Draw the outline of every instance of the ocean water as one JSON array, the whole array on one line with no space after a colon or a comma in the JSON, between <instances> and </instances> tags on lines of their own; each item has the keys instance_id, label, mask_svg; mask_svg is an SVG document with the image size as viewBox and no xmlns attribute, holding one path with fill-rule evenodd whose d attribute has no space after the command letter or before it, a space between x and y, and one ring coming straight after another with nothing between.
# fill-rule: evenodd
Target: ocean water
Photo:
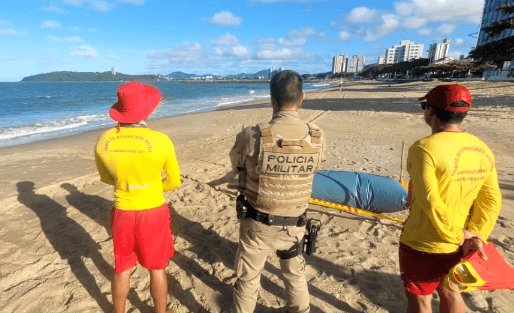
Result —
<instances>
[{"instance_id":1,"label":"ocean water","mask_svg":"<svg viewBox=\"0 0 514 313\"><path fill-rule=\"evenodd\" d=\"M117 124L108 115L109 108L117 101L116 92L121 83L117 82L20 82L4 83L0 82L0 148L53 138L71 135L100 128L115 126ZM162 95L161 103L149 118L152 119L199 112L211 111L223 106L233 105L244 102L269 98L269 84L255 84L251 83L237 84L185 84L175 81L169 82L153 82L149 83L161 91ZM315 84L305 83L304 91L326 88L330 85L321 83Z\"/></svg>"}]
</instances>

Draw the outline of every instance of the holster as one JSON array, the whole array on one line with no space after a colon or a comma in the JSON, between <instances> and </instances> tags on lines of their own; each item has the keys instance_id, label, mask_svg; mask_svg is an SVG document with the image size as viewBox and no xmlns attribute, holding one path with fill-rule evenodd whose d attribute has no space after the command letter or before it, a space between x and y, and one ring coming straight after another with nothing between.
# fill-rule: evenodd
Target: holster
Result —
<instances>
[{"instance_id":1,"label":"holster","mask_svg":"<svg viewBox=\"0 0 514 313\"><path fill-rule=\"evenodd\" d=\"M236 209L237 219L242 220L242 219L246 219L248 216L249 205L246 200L243 194L241 194L237 197L236 202Z\"/></svg>"},{"instance_id":2,"label":"holster","mask_svg":"<svg viewBox=\"0 0 514 313\"><path fill-rule=\"evenodd\" d=\"M290 259L302 254L304 252L308 255L312 255L316 250L315 246L317 239L317 235L320 229L321 221L316 219L309 219L306 226L307 234L296 244L288 250L277 250L276 252L280 259Z\"/></svg>"}]
</instances>

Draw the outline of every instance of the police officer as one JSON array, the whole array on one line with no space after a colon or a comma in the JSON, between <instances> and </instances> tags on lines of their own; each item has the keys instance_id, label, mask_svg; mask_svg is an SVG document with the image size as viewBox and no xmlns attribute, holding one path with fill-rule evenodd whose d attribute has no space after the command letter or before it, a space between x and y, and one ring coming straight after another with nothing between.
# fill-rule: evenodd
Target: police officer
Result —
<instances>
[{"instance_id":1,"label":"police officer","mask_svg":"<svg viewBox=\"0 0 514 313\"><path fill-rule=\"evenodd\" d=\"M305 313L310 311L308 290L305 274L305 261L302 254L307 221L305 213L311 193L314 174L326 158L326 141L323 132L314 124L306 124L299 119L298 112L304 97L302 90L303 81L300 75L293 71L282 71L274 76L270 83L271 100L273 115L271 121L248 127L238 134L230 155L233 171L242 178L241 194L238 200L238 216L241 220L239 241L235 264L237 278L233 295L235 312L253 312L255 308L260 284L260 278L269 252L277 253L280 258L280 265L287 295L287 304L289 312Z\"/></svg>"}]
</instances>

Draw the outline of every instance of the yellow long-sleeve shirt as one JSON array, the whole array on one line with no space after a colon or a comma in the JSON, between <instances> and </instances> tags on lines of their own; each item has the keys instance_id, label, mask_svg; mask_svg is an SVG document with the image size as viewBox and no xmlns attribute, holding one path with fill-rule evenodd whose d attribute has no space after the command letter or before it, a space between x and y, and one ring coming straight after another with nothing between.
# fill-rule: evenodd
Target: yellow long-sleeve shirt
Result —
<instances>
[{"instance_id":1,"label":"yellow long-sleeve shirt","mask_svg":"<svg viewBox=\"0 0 514 313\"><path fill-rule=\"evenodd\" d=\"M101 181L114 186L114 207L123 210L139 210L150 209L162 205L165 201L163 193L177 188L181 184L179 167L175 155L173 144L167 135L144 127L121 127L119 132L114 128L106 131L99 137L95 150L95 158ZM163 170L165 175L163 180L161 175Z\"/></svg>"},{"instance_id":2,"label":"yellow long-sleeve shirt","mask_svg":"<svg viewBox=\"0 0 514 313\"><path fill-rule=\"evenodd\" d=\"M488 146L476 137L467 133L439 132L415 142L410 148L407 163L407 168L411 178L410 199L410 213L403 230L400 241L414 249L419 251L442 254L456 252L463 237L463 228L478 234L486 241L493 228L501 207L501 195L498 183L494 157Z\"/></svg>"}]
</instances>

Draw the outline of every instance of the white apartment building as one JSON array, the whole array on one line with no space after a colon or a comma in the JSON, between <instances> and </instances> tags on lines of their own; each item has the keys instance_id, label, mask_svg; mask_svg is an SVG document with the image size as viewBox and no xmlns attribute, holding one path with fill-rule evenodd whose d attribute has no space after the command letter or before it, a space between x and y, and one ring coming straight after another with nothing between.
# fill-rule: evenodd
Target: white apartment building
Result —
<instances>
[{"instance_id":1,"label":"white apartment building","mask_svg":"<svg viewBox=\"0 0 514 313\"><path fill-rule=\"evenodd\" d=\"M365 56L354 55L352 58L348 58L347 61L346 72L349 73L357 73L362 71L364 67L366 58L365 57Z\"/></svg>"},{"instance_id":2,"label":"white apartment building","mask_svg":"<svg viewBox=\"0 0 514 313\"><path fill-rule=\"evenodd\" d=\"M282 71L284 71L284 68L282 67L278 68L274 67L271 67L269 70L269 78L271 79L273 76Z\"/></svg>"},{"instance_id":3,"label":"white apartment building","mask_svg":"<svg viewBox=\"0 0 514 313\"><path fill-rule=\"evenodd\" d=\"M334 74L346 72L346 66L347 58L345 54L341 54L333 57L332 74Z\"/></svg>"},{"instance_id":4,"label":"white apartment building","mask_svg":"<svg viewBox=\"0 0 514 313\"><path fill-rule=\"evenodd\" d=\"M383 56L379 56L378 59L377 64L385 64L385 57Z\"/></svg>"},{"instance_id":5,"label":"white apartment building","mask_svg":"<svg viewBox=\"0 0 514 313\"><path fill-rule=\"evenodd\" d=\"M424 44L417 44L413 42L408 40L400 41L400 45L394 45L393 47L386 50L386 57L385 55L386 64L393 64L401 62L408 61L416 59L419 59L423 57Z\"/></svg>"},{"instance_id":6,"label":"white apartment building","mask_svg":"<svg viewBox=\"0 0 514 313\"><path fill-rule=\"evenodd\" d=\"M430 59L430 63L433 63L442 62L448 58L449 49L451 40L447 38L443 40L443 43L435 43L430 45L428 52L428 58Z\"/></svg>"}]
</instances>

